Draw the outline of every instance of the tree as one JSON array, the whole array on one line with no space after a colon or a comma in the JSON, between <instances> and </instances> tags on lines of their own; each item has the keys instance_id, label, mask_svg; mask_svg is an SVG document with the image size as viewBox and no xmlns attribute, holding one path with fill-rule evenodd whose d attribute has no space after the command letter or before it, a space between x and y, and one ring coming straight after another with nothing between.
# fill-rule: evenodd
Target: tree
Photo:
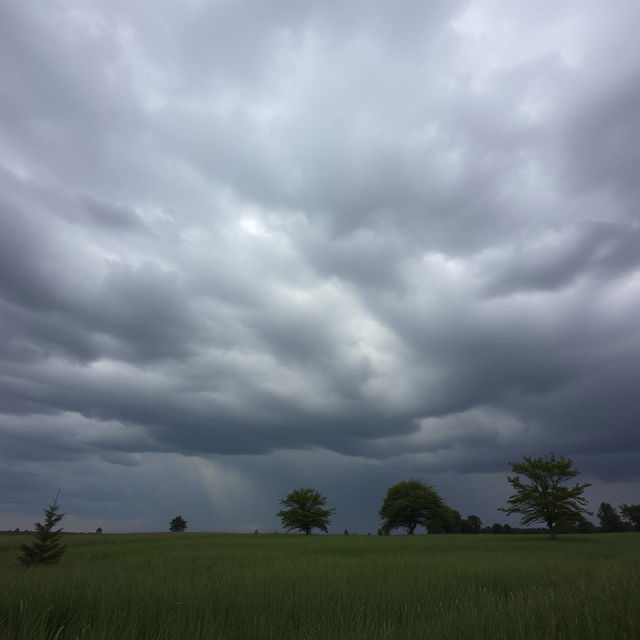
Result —
<instances>
[{"instance_id":1,"label":"tree","mask_svg":"<svg viewBox=\"0 0 640 640\"><path fill-rule=\"evenodd\" d=\"M336 509L324 509L327 500L321 493L311 488L301 488L292 491L284 498L279 501L284 508L276 514L281 520L283 528L288 531L297 530L309 535L314 528L327 532L331 517Z\"/></svg>"},{"instance_id":2,"label":"tree","mask_svg":"<svg viewBox=\"0 0 640 640\"><path fill-rule=\"evenodd\" d=\"M96 530L96 533L99 534L103 533L103 529L100 527L99 526Z\"/></svg>"},{"instance_id":3,"label":"tree","mask_svg":"<svg viewBox=\"0 0 640 640\"><path fill-rule=\"evenodd\" d=\"M463 527L463 521L459 512L445 505L442 513L436 513L426 521L426 528L430 534L441 534L460 533Z\"/></svg>"},{"instance_id":4,"label":"tree","mask_svg":"<svg viewBox=\"0 0 640 640\"><path fill-rule=\"evenodd\" d=\"M636 531L640 531L640 504L631 505L623 504L619 506L623 518L629 522L633 527Z\"/></svg>"},{"instance_id":5,"label":"tree","mask_svg":"<svg viewBox=\"0 0 640 640\"><path fill-rule=\"evenodd\" d=\"M462 519L461 515L458 511L448 507L446 507L446 516L443 525L445 533L460 533L462 529Z\"/></svg>"},{"instance_id":6,"label":"tree","mask_svg":"<svg viewBox=\"0 0 640 640\"><path fill-rule=\"evenodd\" d=\"M35 522L35 540L30 544L20 544L21 554L18 559L22 566L56 565L66 550L66 546L61 543L63 532L62 528L55 530L55 528L64 517L65 513L58 513L58 502L59 492L52 504L44 510L45 515L44 524Z\"/></svg>"},{"instance_id":7,"label":"tree","mask_svg":"<svg viewBox=\"0 0 640 640\"><path fill-rule=\"evenodd\" d=\"M461 520L460 532L466 534L475 533L480 533L482 529L482 523L479 517L475 515L470 515L466 518Z\"/></svg>"},{"instance_id":8,"label":"tree","mask_svg":"<svg viewBox=\"0 0 640 640\"><path fill-rule=\"evenodd\" d=\"M582 515L577 524L577 529L579 533L587 534L596 533L597 529L593 522L587 519Z\"/></svg>"},{"instance_id":9,"label":"tree","mask_svg":"<svg viewBox=\"0 0 640 640\"><path fill-rule=\"evenodd\" d=\"M603 501L599 507L597 514L600 524L600 528L601 532L617 532L624 531L626 528L618 513L612 505Z\"/></svg>"},{"instance_id":10,"label":"tree","mask_svg":"<svg viewBox=\"0 0 640 640\"><path fill-rule=\"evenodd\" d=\"M449 514L442 499L433 488L418 480L401 481L389 488L379 513L383 521L381 529L387 533L396 528L404 528L408 535L413 535L416 527L423 526L431 532L433 528L443 528Z\"/></svg>"},{"instance_id":11,"label":"tree","mask_svg":"<svg viewBox=\"0 0 640 640\"><path fill-rule=\"evenodd\" d=\"M187 527L187 522L180 514L171 520L169 530L172 532L184 532Z\"/></svg>"},{"instance_id":12,"label":"tree","mask_svg":"<svg viewBox=\"0 0 640 640\"><path fill-rule=\"evenodd\" d=\"M576 484L572 487L567 487L561 484L581 474L573 465L573 461L563 456L557 459L553 453L546 457L535 458L524 456L523 462L510 463L513 472L518 475L508 477L508 481L517 492L508 499L508 507L498 509L508 514L522 514L521 524L526 526L535 522L545 522L554 539L559 525L578 521L580 515L584 513L591 514L586 508L587 501L582 494L590 484ZM529 482L521 480L520 475L524 476Z\"/></svg>"},{"instance_id":13,"label":"tree","mask_svg":"<svg viewBox=\"0 0 640 640\"><path fill-rule=\"evenodd\" d=\"M474 515L469 515L466 520L469 522L470 532L477 534L481 532L482 525L482 521L478 516Z\"/></svg>"}]
</instances>

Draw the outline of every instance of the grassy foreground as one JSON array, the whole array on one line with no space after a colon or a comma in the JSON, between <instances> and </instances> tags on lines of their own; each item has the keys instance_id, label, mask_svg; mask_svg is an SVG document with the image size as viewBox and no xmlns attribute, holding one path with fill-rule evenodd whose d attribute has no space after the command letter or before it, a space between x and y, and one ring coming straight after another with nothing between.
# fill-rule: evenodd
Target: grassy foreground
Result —
<instances>
[{"instance_id":1,"label":"grassy foreground","mask_svg":"<svg viewBox=\"0 0 640 640\"><path fill-rule=\"evenodd\" d=\"M426 638L549 639L554 638L640 639L640 534L604 534L564 536L554 542L540 536L460 535L407 537L186 534L160 534L67 536L68 552L55 568L23 569L16 564L17 546L25 536L0 536L0 637L13 640L66 639L297 639L415 639Z\"/></svg>"}]
</instances>

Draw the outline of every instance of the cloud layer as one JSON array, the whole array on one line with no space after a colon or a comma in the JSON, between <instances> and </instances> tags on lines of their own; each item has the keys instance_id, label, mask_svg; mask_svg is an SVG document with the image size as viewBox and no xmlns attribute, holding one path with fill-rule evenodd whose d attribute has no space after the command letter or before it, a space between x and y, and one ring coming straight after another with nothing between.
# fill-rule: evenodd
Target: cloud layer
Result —
<instances>
[{"instance_id":1,"label":"cloud layer","mask_svg":"<svg viewBox=\"0 0 640 640\"><path fill-rule=\"evenodd\" d=\"M530 3L484 0L468 2L334 3L162 2L151 12L139 3L70 1L53 6L9 1L0 8L0 463L3 479L0 502L8 524L39 507L54 485L62 485L80 525L106 520L116 528L164 527L164 511L192 509L201 525L228 528L271 527L281 492L304 483L330 489L353 519L351 527L372 526L383 490L408 475L433 480L455 505L495 519L495 495L509 459L552 451L573 456L602 487L617 481L630 496L640 482L637 378L640 367L640 47L633 31L640 18L638 3L620 0L614 11L598 2Z\"/></svg>"}]
</instances>

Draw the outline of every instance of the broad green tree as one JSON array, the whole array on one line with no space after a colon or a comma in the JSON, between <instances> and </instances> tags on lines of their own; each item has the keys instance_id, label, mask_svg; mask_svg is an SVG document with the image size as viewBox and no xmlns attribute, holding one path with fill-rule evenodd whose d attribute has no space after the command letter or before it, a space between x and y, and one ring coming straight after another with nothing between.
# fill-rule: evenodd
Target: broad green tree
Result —
<instances>
[{"instance_id":1,"label":"broad green tree","mask_svg":"<svg viewBox=\"0 0 640 640\"><path fill-rule=\"evenodd\" d=\"M570 488L563 484L581 474L574 468L572 460L563 456L556 458L553 453L548 456L536 458L524 456L523 462L509 463L515 476L509 476L508 481L516 491L508 500L508 507L498 509L508 514L521 514L521 525L529 525L536 522L544 522L554 538L560 525L579 521L579 517L584 513L590 514L586 507L587 502L583 495L584 490L591 484L576 484Z\"/></svg>"},{"instance_id":2,"label":"broad green tree","mask_svg":"<svg viewBox=\"0 0 640 640\"><path fill-rule=\"evenodd\" d=\"M433 488L418 480L401 481L389 488L379 513L382 519L381 530L387 533L396 528L403 528L408 535L413 535L417 526L422 526L430 531L434 528L444 531L445 525L449 516L449 511L441 497L437 494Z\"/></svg>"},{"instance_id":3,"label":"broad green tree","mask_svg":"<svg viewBox=\"0 0 640 640\"><path fill-rule=\"evenodd\" d=\"M620 510L622 517L630 523L636 531L640 531L640 504L634 504L630 505L624 504L620 504Z\"/></svg>"},{"instance_id":4,"label":"broad green tree","mask_svg":"<svg viewBox=\"0 0 640 640\"><path fill-rule=\"evenodd\" d=\"M187 527L187 522L180 514L171 520L169 530L172 532L184 532Z\"/></svg>"},{"instance_id":5,"label":"broad green tree","mask_svg":"<svg viewBox=\"0 0 640 640\"><path fill-rule=\"evenodd\" d=\"M66 545L62 544L63 529L54 529L66 514L58 512L58 494L52 504L44 510L45 516L44 523L35 522L35 539L31 544L20 544L21 553L18 560L22 566L37 566L57 564L66 550Z\"/></svg>"},{"instance_id":6,"label":"broad green tree","mask_svg":"<svg viewBox=\"0 0 640 640\"><path fill-rule=\"evenodd\" d=\"M311 488L301 488L292 491L284 498L279 501L284 508L276 514L281 520L283 528L288 531L297 530L309 535L315 528L327 532L331 517L336 509L325 509L327 500L322 494Z\"/></svg>"}]
</instances>

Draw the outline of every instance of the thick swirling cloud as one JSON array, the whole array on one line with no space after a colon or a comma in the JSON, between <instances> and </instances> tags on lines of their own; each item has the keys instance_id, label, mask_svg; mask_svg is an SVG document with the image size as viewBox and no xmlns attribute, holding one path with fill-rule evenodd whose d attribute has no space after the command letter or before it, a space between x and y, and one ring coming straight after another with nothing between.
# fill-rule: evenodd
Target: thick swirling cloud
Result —
<instances>
[{"instance_id":1,"label":"thick swirling cloud","mask_svg":"<svg viewBox=\"0 0 640 640\"><path fill-rule=\"evenodd\" d=\"M142 2L68 1L47 6L15 0L0 7L0 475L0 527L26 526L60 486L74 527L106 525L114 530L160 528L179 511L196 527L239 530L274 528L278 497L292 487L313 484L338 505L338 528L373 530L382 491L392 482L411 476L433 482L453 506L492 522L505 495L507 461L551 451L572 456L594 485L592 499L638 501L640 458L638 374L640 364L640 45L633 31L640 18L638 3L622 0L613 8L596 1L534 4L501 0L321 3L160 1L151 12Z\"/></svg>"}]
</instances>

